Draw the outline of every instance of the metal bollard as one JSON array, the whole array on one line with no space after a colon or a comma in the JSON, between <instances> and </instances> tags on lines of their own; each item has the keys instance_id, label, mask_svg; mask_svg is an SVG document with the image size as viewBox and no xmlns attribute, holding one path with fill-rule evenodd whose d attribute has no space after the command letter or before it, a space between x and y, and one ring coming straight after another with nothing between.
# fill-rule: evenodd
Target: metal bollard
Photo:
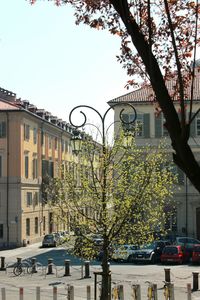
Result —
<instances>
[{"instance_id":1,"label":"metal bollard","mask_svg":"<svg viewBox=\"0 0 200 300\"><path fill-rule=\"evenodd\" d=\"M187 300L191 300L192 299L191 290L191 285L189 282L187 285Z\"/></svg>"},{"instance_id":2,"label":"metal bollard","mask_svg":"<svg viewBox=\"0 0 200 300\"><path fill-rule=\"evenodd\" d=\"M5 288L1 288L1 290L2 300L6 300L6 292Z\"/></svg>"},{"instance_id":3,"label":"metal bollard","mask_svg":"<svg viewBox=\"0 0 200 300\"><path fill-rule=\"evenodd\" d=\"M197 291L198 289L198 274L200 273L196 272L191 273L193 274L193 291Z\"/></svg>"},{"instance_id":4,"label":"metal bollard","mask_svg":"<svg viewBox=\"0 0 200 300\"><path fill-rule=\"evenodd\" d=\"M141 290L140 285L136 284L134 285L132 285L132 296L134 300L141 300Z\"/></svg>"},{"instance_id":5,"label":"metal bollard","mask_svg":"<svg viewBox=\"0 0 200 300\"><path fill-rule=\"evenodd\" d=\"M70 260L65 259L67 260L64 261L65 267L65 271L64 276L71 276L70 271Z\"/></svg>"},{"instance_id":6,"label":"metal bollard","mask_svg":"<svg viewBox=\"0 0 200 300\"><path fill-rule=\"evenodd\" d=\"M17 264L20 264L22 260L22 258L18 257L17 258Z\"/></svg>"},{"instance_id":7,"label":"metal bollard","mask_svg":"<svg viewBox=\"0 0 200 300\"><path fill-rule=\"evenodd\" d=\"M5 257L1 257L1 262L0 271L2 271L6 270L5 265Z\"/></svg>"},{"instance_id":8,"label":"metal bollard","mask_svg":"<svg viewBox=\"0 0 200 300\"><path fill-rule=\"evenodd\" d=\"M24 291L23 287L20 287L19 290L19 300L23 300L24 299L23 294L24 296Z\"/></svg>"},{"instance_id":9,"label":"metal bollard","mask_svg":"<svg viewBox=\"0 0 200 300\"><path fill-rule=\"evenodd\" d=\"M123 285L119 285L118 288L118 293L119 297L118 295L119 299L120 300L124 300L124 292Z\"/></svg>"},{"instance_id":10,"label":"metal bollard","mask_svg":"<svg viewBox=\"0 0 200 300\"><path fill-rule=\"evenodd\" d=\"M170 268L166 268L164 269L165 273L165 282L171 282L170 275Z\"/></svg>"},{"instance_id":11,"label":"metal bollard","mask_svg":"<svg viewBox=\"0 0 200 300\"><path fill-rule=\"evenodd\" d=\"M53 286L53 300L57 300L57 287L55 286Z\"/></svg>"},{"instance_id":12,"label":"metal bollard","mask_svg":"<svg viewBox=\"0 0 200 300\"><path fill-rule=\"evenodd\" d=\"M50 258L48 260L48 270L47 275L53 274L53 264L52 266L53 262L53 260L54 259Z\"/></svg>"},{"instance_id":13,"label":"metal bollard","mask_svg":"<svg viewBox=\"0 0 200 300\"><path fill-rule=\"evenodd\" d=\"M36 258L32 258L31 261L32 273L37 273L36 266Z\"/></svg>"},{"instance_id":14,"label":"metal bollard","mask_svg":"<svg viewBox=\"0 0 200 300\"><path fill-rule=\"evenodd\" d=\"M86 287L87 296L87 300L91 300L91 287L89 286Z\"/></svg>"},{"instance_id":15,"label":"metal bollard","mask_svg":"<svg viewBox=\"0 0 200 300\"><path fill-rule=\"evenodd\" d=\"M40 300L40 287L38 285L36 288L36 300Z\"/></svg>"},{"instance_id":16,"label":"metal bollard","mask_svg":"<svg viewBox=\"0 0 200 300\"><path fill-rule=\"evenodd\" d=\"M90 273L90 262L88 261L86 261L84 262L85 266L85 274L84 278L91 278Z\"/></svg>"}]
</instances>

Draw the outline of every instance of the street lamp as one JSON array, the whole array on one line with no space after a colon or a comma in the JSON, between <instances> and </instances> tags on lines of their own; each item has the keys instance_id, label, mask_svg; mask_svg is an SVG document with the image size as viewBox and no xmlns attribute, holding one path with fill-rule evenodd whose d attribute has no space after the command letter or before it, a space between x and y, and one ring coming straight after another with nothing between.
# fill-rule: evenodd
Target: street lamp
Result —
<instances>
[{"instance_id":1,"label":"street lamp","mask_svg":"<svg viewBox=\"0 0 200 300\"><path fill-rule=\"evenodd\" d=\"M115 104L111 106L111 107L107 109L103 116L94 108L90 106L86 105L81 105L74 107L71 111L69 115L69 120L70 124L74 127L73 135L71 139L72 143L72 150L76 155L81 151L82 143L84 136L78 129L79 128L83 127L86 125L90 125L94 127L100 132L101 136L101 144L103 149L103 153L105 150L106 140L106 134L107 130L105 127L105 120L108 113L111 109L117 106L123 106L121 105L123 104ZM130 129L130 125L134 123L137 117L137 114L135 109L129 102L122 105L128 107L132 109L134 113L134 119L133 117L131 121L125 121L123 118L123 113L125 109L126 108L122 108L119 114L119 117L120 121L116 121L111 124L109 125L111 125L117 122L121 122L123 131L124 131L124 146L128 148L130 148L132 143L133 138L133 134ZM72 115L75 110L79 109L80 108L87 108L92 110L95 111L98 115L101 121L101 130L95 125L90 123L86 123L87 119L86 114L82 111L79 112L84 116L84 121L79 125L75 125L72 121Z\"/></svg>"},{"instance_id":2,"label":"street lamp","mask_svg":"<svg viewBox=\"0 0 200 300\"><path fill-rule=\"evenodd\" d=\"M129 134L129 129L133 127L131 126L135 121L137 116L135 108L129 103L117 103L108 108L104 114L105 115L101 115L98 110L90 106L86 105L82 105L74 107L71 111L69 115L69 122L74 128L72 139L73 152L78 155L81 150L82 142L86 138L85 134L81 133L78 129L84 126L89 125L95 127L101 137L101 140L98 146L101 152L100 161L101 169L101 173L99 181L100 185L100 197L97 197L100 202L98 206L98 211L101 215L102 227L103 243L102 248L103 252L102 267L102 285L101 300L106 300L111 299L107 296L110 294L110 274L108 261L109 257L108 249L110 241L109 242L108 225L106 222L106 218L109 213L108 203L108 199L109 195L108 189L110 178L106 176L111 173L107 171L110 168L114 168L109 166L108 159L109 155L108 154L111 147L107 146L106 139L106 135L111 125L117 122L121 122L122 129L126 128L124 135L123 146L130 149L133 137L133 134ZM79 108L83 108L92 110L99 116L101 123L100 128L95 125L96 124L87 123L87 118L85 113L81 109L80 112L83 117L83 122L79 125L75 125L72 121L72 116L73 112ZM119 121L112 122L107 128L105 122L106 117L109 111L113 108L117 106L122 106L122 105L131 110L131 115L135 115L130 122L123 117L124 108L121 109L119 115ZM115 136L116 140L119 136ZM93 140L90 141L93 143ZM112 163L113 165L113 158Z\"/></svg>"}]
</instances>

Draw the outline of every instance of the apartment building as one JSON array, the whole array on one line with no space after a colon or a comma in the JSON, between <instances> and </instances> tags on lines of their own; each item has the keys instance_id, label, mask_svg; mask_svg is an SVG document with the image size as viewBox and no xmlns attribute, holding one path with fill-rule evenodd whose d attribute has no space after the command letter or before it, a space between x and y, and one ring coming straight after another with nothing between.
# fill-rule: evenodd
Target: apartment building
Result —
<instances>
[{"instance_id":1,"label":"apartment building","mask_svg":"<svg viewBox=\"0 0 200 300\"><path fill-rule=\"evenodd\" d=\"M42 183L46 175L53 177L59 174L59 168L63 162L71 161L73 157L70 140L72 135L72 127L61 119L59 119L43 109L39 109L25 100L17 99L16 94L1 88L0 89L0 247L12 247L24 245L40 241L44 234L66 228L57 228L65 225L59 224L54 220L54 213L48 206L45 200Z\"/></svg>"},{"instance_id":2,"label":"apartment building","mask_svg":"<svg viewBox=\"0 0 200 300\"><path fill-rule=\"evenodd\" d=\"M137 132L136 141L139 146L147 143L153 146L157 146L160 140L164 139L167 145L166 152L172 153L171 141L167 131L164 126L165 120L162 112L159 112L157 104L154 100L154 94L150 85L118 97L109 101L108 104L114 108L115 133L118 132L120 110L122 110L122 105L126 103L132 104L136 111L137 115L135 123L137 127ZM174 166L178 175L178 183L175 191L174 198L176 206L175 214L173 218L167 226L169 226L173 234L186 235L200 239L200 196L199 194L189 181L183 172L178 167ZM189 143L196 158L200 163L200 112L192 122ZM197 70L194 83L193 114L200 109L200 71ZM128 111L123 113L123 118L127 121L132 121L134 118L134 113L133 109L129 108ZM179 102L176 95L173 100L178 113L180 109ZM167 82L169 92L173 92L174 86L174 81ZM189 111L189 102L186 101L186 110ZM188 87L188 95L190 95L190 90ZM172 155L169 156L172 160Z\"/></svg>"}]
</instances>

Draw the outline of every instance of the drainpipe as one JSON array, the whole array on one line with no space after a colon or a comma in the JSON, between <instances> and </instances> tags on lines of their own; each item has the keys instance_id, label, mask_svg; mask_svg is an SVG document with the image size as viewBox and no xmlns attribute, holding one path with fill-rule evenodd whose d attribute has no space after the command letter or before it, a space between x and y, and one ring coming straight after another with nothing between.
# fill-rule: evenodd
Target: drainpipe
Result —
<instances>
[{"instance_id":1,"label":"drainpipe","mask_svg":"<svg viewBox=\"0 0 200 300\"><path fill-rule=\"evenodd\" d=\"M6 125L7 123L7 127L6 130L7 128L6 134L7 132L7 172L6 189L6 218L7 234L7 245L8 247L10 242L9 231L9 116L7 111L6 113L7 121Z\"/></svg>"}]
</instances>

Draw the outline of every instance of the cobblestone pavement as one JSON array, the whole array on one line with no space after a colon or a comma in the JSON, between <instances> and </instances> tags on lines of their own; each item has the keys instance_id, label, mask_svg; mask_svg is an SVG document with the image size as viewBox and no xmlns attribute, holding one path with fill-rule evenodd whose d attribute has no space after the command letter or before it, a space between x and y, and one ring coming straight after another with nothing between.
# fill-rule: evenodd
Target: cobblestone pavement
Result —
<instances>
[{"instance_id":1,"label":"cobblestone pavement","mask_svg":"<svg viewBox=\"0 0 200 300\"><path fill-rule=\"evenodd\" d=\"M40 300L55 299L62 300L67 299L67 290L69 284L74 286L74 300L87 299L86 287L90 285L91 289L92 299L94 299L94 272L102 271L101 270L100 264L90 264L89 274L85 268L85 265L78 262L75 264L70 264L70 276L64 276L66 270L63 263L59 263L56 266L52 265L52 274L47 275L49 269L45 266L36 273L31 275L26 273L16 277L12 272L12 268L8 268L7 271L0 271L0 287L1 291L0 296L0 300L4 300L3 289L1 288L5 288L6 294L6 300L21 299L19 287L23 287L24 293L23 300L36 300L36 287L40 287ZM193 283L194 273L199 273L199 266L175 265L171 266L151 265L111 264L110 268L112 276L112 287L119 285L124 285L124 300L129 300L133 299L131 286L134 284L139 284L141 288L141 292L142 300L147 298L148 281L157 284L158 292L158 300L166 299L164 295L164 283L166 271L165 269L170 269L170 273L171 281L174 285L175 300L188 300L187 287L188 282L193 289ZM48 254L52 254L51 249L39 249L39 245L35 244L24 248L19 248L14 250L0 251L0 257L5 257L6 264L16 261L16 257L30 257L35 250L37 255L44 251ZM200 290L192 292L192 300L200 300ZM53 295L54 287L57 287L57 299ZM61 249L56 249L56 254L58 257L58 253L63 253ZM99 289L100 275L98 278L97 292ZM84 278L86 274L91 276L89 278ZM66 257L62 256L62 262L63 262Z\"/></svg>"}]
</instances>

